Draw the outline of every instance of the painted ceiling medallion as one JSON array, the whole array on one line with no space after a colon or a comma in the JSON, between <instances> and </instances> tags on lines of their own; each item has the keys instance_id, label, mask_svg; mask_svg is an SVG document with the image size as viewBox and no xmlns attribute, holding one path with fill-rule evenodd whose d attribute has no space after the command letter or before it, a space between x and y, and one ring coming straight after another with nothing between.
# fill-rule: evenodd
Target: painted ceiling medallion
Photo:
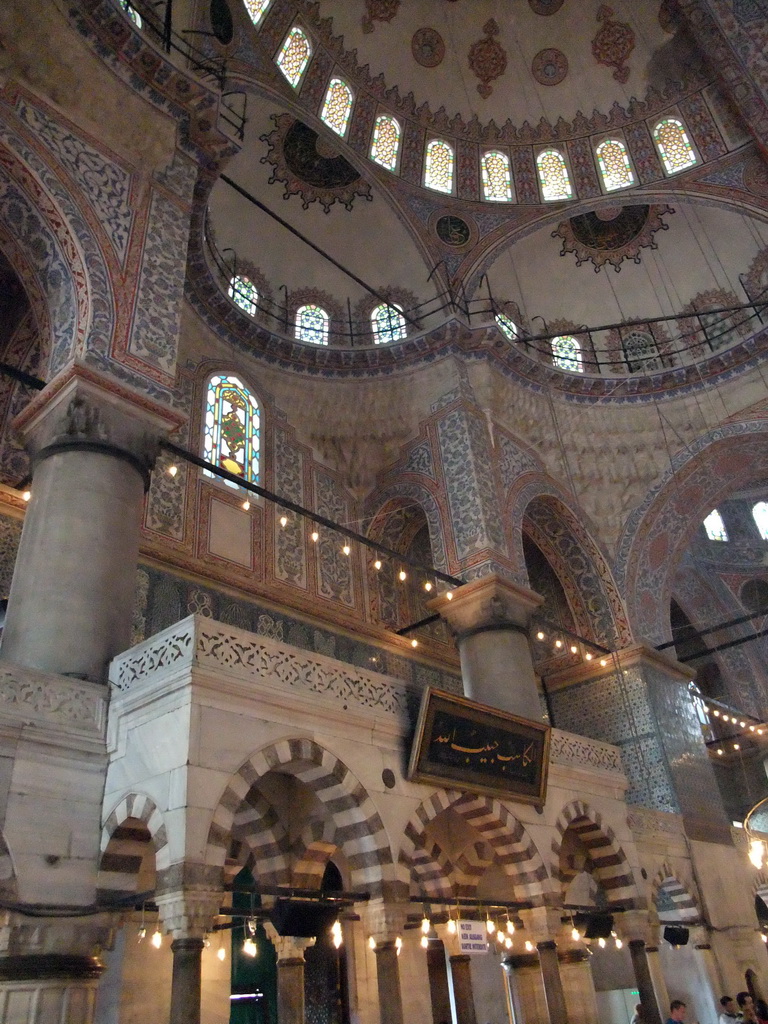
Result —
<instances>
[{"instance_id":1,"label":"painted ceiling medallion","mask_svg":"<svg viewBox=\"0 0 768 1024\"><path fill-rule=\"evenodd\" d=\"M441 241L445 244L454 247L461 247L465 245L470 241L471 235L471 230L469 224L460 217L453 215L443 215L437 221L435 227L436 232Z\"/></svg>"},{"instance_id":2,"label":"painted ceiling medallion","mask_svg":"<svg viewBox=\"0 0 768 1024\"><path fill-rule=\"evenodd\" d=\"M276 126L272 132L261 136L261 140L267 143L270 152L260 160L274 165L269 184L279 181L285 185L284 200L295 194L301 197L303 208L307 209L310 203L318 201L327 213L334 203L340 202L349 210L356 197L372 200L370 185L362 179L358 171L316 132L290 115L285 113L271 116Z\"/></svg>"},{"instance_id":3,"label":"painted ceiling medallion","mask_svg":"<svg viewBox=\"0 0 768 1024\"><path fill-rule=\"evenodd\" d=\"M441 36L434 28L424 27L414 33L411 46L413 57L421 66L430 68L438 66L443 60L445 53L445 45Z\"/></svg>"},{"instance_id":4,"label":"painted ceiling medallion","mask_svg":"<svg viewBox=\"0 0 768 1024\"><path fill-rule=\"evenodd\" d=\"M544 16L548 16L558 12L563 5L564 0L528 0L530 6L534 13Z\"/></svg>"},{"instance_id":5,"label":"painted ceiling medallion","mask_svg":"<svg viewBox=\"0 0 768 1024\"><path fill-rule=\"evenodd\" d=\"M669 205L635 205L631 206L605 208L573 217L560 223L551 236L561 238L563 243L560 255L564 256L570 252L575 253L577 265L591 261L596 272L609 263L618 272L624 259L640 264L640 250L644 248L658 248L653 236L660 230L668 230L668 225L661 220L665 215L675 213Z\"/></svg>"},{"instance_id":6,"label":"painted ceiling medallion","mask_svg":"<svg viewBox=\"0 0 768 1024\"><path fill-rule=\"evenodd\" d=\"M388 22L392 20L396 15L400 6L401 0L366 0L366 12L362 19L362 26L363 32L368 33L373 32L375 27L374 21Z\"/></svg>"},{"instance_id":7,"label":"painted ceiling medallion","mask_svg":"<svg viewBox=\"0 0 768 1024\"><path fill-rule=\"evenodd\" d=\"M507 52L494 37L499 34L499 26L492 17L483 26L484 37L471 45L468 54L469 67L480 81L477 87L477 91L483 98L487 98L492 92L492 88L489 83L504 74L507 66Z\"/></svg>"},{"instance_id":8,"label":"painted ceiling medallion","mask_svg":"<svg viewBox=\"0 0 768 1024\"><path fill-rule=\"evenodd\" d=\"M662 0L658 12L658 20L661 27L664 31L670 34L674 34L680 26L680 20L679 11L677 7L677 0Z\"/></svg>"},{"instance_id":9,"label":"painted ceiling medallion","mask_svg":"<svg viewBox=\"0 0 768 1024\"><path fill-rule=\"evenodd\" d=\"M565 55L557 48L546 48L538 52L533 59L531 69L532 74L536 81L543 85L552 86L562 83L568 72L568 61Z\"/></svg>"},{"instance_id":10,"label":"painted ceiling medallion","mask_svg":"<svg viewBox=\"0 0 768 1024\"><path fill-rule=\"evenodd\" d=\"M626 83L630 75L630 68L625 64L635 45L635 34L630 24L613 20L614 10L604 3L597 11L597 20L602 23L592 42L592 53L598 63L614 68L613 78L621 83Z\"/></svg>"}]
</instances>

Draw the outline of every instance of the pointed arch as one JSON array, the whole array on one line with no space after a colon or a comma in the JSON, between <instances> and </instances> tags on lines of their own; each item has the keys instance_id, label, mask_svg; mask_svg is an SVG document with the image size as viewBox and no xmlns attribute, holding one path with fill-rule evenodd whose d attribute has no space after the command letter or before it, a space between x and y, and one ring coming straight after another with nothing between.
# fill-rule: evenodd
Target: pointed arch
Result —
<instances>
[{"instance_id":1,"label":"pointed arch","mask_svg":"<svg viewBox=\"0 0 768 1024\"><path fill-rule=\"evenodd\" d=\"M602 887L607 897L609 906L621 906L641 909L644 901L640 897L631 868L622 848L610 826L602 820L602 816L580 800L574 800L565 807L559 816L555 826L556 834L551 846L553 861L552 875L562 884L567 885L571 880L568 870L563 871L559 860L565 834L570 828L576 833L586 848L594 875Z\"/></svg>"},{"instance_id":2,"label":"pointed arch","mask_svg":"<svg viewBox=\"0 0 768 1024\"><path fill-rule=\"evenodd\" d=\"M259 404L252 392L236 375L224 373L213 373L208 377L203 420L203 458L251 483L258 483L260 475L261 412ZM233 481L224 481L229 487L238 487ZM207 470L203 471L208 476L214 476Z\"/></svg>"},{"instance_id":3,"label":"pointed arch","mask_svg":"<svg viewBox=\"0 0 768 1024\"><path fill-rule=\"evenodd\" d=\"M513 198L509 156L503 153L495 150L483 154L481 162L483 193L483 197L486 201L499 202L511 202Z\"/></svg>"},{"instance_id":4,"label":"pointed arch","mask_svg":"<svg viewBox=\"0 0 768 1024\"><path fill-rule=\"evenodd\" d=\"M294 25L286 37L276 60L277 65L286 79L294 89L298 89L312 54L312 47L306 34L298 25Z\"/></svg>"},{"instance_id":5,"label":"pointed arch","mask_svg":"<svg viewBox=\"0 0 768 1024\"><path fill-rule=\"evenodd\" d=\"M401 128L399 122L392 115L384 114L378 116L375 123L370 154L372 160L388 170L394 172L398 164L401 135Z\"/></svg>"},{"instance_id":6,"label":"pointed arch","mask_svg":"<svg viewBox=\"0 0 768 1024\"><path fill-rule=\"evenodd\" d=\"M455 157L453 148L446 142L440 139L432 139L427 144L426 151L424 177L424 185L428 188L448 194L452 193L454 189L454 169Z\"/></svg>"},{"instance_id":7,"label":"pointed arch","mask_svg":"<svg viewBox=\"0 0 768 1024\"><path fill-rule=\"evenodd\" d=\"M697 157L683 124L678 118L666 117L656 124L653 130L653 138L667 174L672 175L697 164Z\"/></svg>"},{"instance_id":8,"label":"pointed arch","mask_svg":"<svg viewBox=\"0 0 768 1024\"><path fill-rule=\"evenodd\" d=\"M154 872L163 871L170 866L171 851L166 826L161 812L153 800L147 795L133 792L123 796L103 822L100 843L100 855L97 882L97 892L101 898L110 897L114 898L136 893L140 871L146 855L151 848L154 852Z\"/></svg>"},{"instance_id":9,"label":"pointed arch","mask_svg":"<svg viewBox=\"0 0 768 1024\"><path fill-rule=\"evenodd\" d=\"M559 150L551 148L542 151L536 156L536 163L543 200L547 202L573 199L573 190L565 158Z\"/></svg>"},{"instance_id":10,"label":"pointed arch","mask_svg":"<svg viewBox=\"0 0 768 1024\"><path fill-rule=\"evenodd\" d=\"M456 870L450 859L439 844L432 842L415 849L411 862L411 895L427 894L435 899L451 900L457 894L452 880ZM412 891L415 886L417 893Z\"/></svg>"},{"instance_id":11,"label":"pointed arch","mask_svg":"<svg viewBox=\"0 0 768 1024\"><path fill-rule=\"evenodd\" d=\"M327 864L338 847L335 823L331 819L310 821L292 848L292 884L299 888L315 889L320 887Z\"/></svg>"},{"instance_id":12,"label":"pointed arch","mask_svg":"<svg viewBox=\"0 0 768 1024\"><path fill-rule=\"evenodd\" d=\"M230 779L214 812L207 842L206 863L212 866L224 866L230 840L256 800L258 814L262 814L257 792L249 796L262 777L272 771L292 775L307 786L325 807L335 826L335 842L345 855L350 868L352 885L379 891L383 883L394 877L393 859L388 836L377 810L368 793L346 765L332 753L309 738L301 737L282 740L253 754ZM274 826L270 826L265 845L268 850L277 838L276 863L287 863L287 852ZM254 834L258 842L259 828ZM264 863L264 855L256 859Z\"/></svg>"},{"instance_id":13,"label":"pointed arch","mask_svg":"<svg viewBox=\"0 0 768 1024\"><path fill-rule=\"evenodd\" d=\"M701 919L699 908L690 890L689 884L684 884L666 861L654 877L651 887L652 904L656 907L660 923L691 923Z\"/></svg>"},{"instance_id":14,"label":"pointed arch","mask_svg":"<svg viewBox=\"0 0 768 1024\"><path fill-rule=\"evenodd\" d=\"M619 139L612 138L605 140L597 146L595 153L600 171L604 189L609 192L629 187L636 183L625 144Z\"/></svg>"},{"instance_id":15,"label":"pointed arch","mask_svg":"<svg viewBox=\"0 0 768 1024\"><path fill-rule=\"evenodd\" d=\"M488 844L493 851L495 861L509 877L517 891L525 898L540 904L544 903L548 887L549 876L542 858L524 827L499 800L486 796L451 790L438 790L420 805L404 827L404 838L398 856L398 877L407 885L425 843L425 829L437 815L450 808L461 817L475 830L482 841ZM473 872L471 860L462 860L462 873Z\"/></svg>"},{"instance_id":16,"label":"pointed arch","mask_svg":"<svg viewBox=\"0 0 768 1024\"><path fill-rule=\"evenodd\" d=\"M326 93L321 113L321 120L333 131L342 138L346 136L353 105L353 97L352 90L341 78L335 77L329 83Z\"/></svg>"}]
</instances>

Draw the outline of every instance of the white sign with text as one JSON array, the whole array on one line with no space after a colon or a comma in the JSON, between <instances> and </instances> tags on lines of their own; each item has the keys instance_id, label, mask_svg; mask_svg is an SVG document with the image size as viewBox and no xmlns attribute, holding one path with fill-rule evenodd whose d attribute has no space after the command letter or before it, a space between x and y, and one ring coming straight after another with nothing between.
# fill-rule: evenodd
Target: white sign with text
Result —
<instances>
[{"instance_id":1,"label":"white sign with text","mask_svg":"<svg viewBox=\"0 0 768 1024\"><path fill-rule=\"evenodd\" d=\"M476 921L460 920L458 923L458 934L461 953L472 954L486 953L488 948L485 922L481 921Z\"/></svg>"}]
</instances>

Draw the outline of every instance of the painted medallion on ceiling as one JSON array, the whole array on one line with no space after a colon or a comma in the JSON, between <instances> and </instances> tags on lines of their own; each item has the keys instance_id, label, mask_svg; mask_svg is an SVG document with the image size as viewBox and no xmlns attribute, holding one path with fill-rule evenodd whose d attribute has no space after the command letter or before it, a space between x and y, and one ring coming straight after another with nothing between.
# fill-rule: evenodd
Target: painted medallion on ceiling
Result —
<instances>
[{"instance_id":1,"label":"painted medallion on ceiling","mask_svg":"<svg viewBox=\"0 0 768 1024\"><path fill-rule=\"evenodd\" d=\"M562 240L561 257L572 252L576 257L577 266L589 261L597 272L608 263L618 272L624 259L640 264L640 251L644 248L658 249L654 236L659 230L668 230L668 225L661 219L675 211L668 205L644 205L606 207L570 218L560 223L551 236Z\"/></svg>"},{"instance_id":2,"label":"painted medallion on ceiling","mask_svg":"<svg viewBox=\"0 0 768 1024\"><path fill-rule=\"evenodd\" d=\"M438 66L443 61L445 54L445 44L441 36L434 28L424 27L414 33L411 46L413 56L417 63L424 67L430 68Z\"/></svg>"},{"instance_id":3,"label":"painted medallion on ceiling","mask_svg":"<svg viewBox=\"0 0 768 1024\"><path fill-rule=\"evenodd\" d=\"M507 52L495 37L499 34L499 28L497 23L492 17L483 26L484 37L471 45L468 54L469 67L480 81L477 87L477 91L483 98L487 98L492 92L491 82L504 74L507 66Z\"/></svg>"},{"instance_id":4,"label":"painted medallion on ceiling","mask_svg":"<svg viewBox=\"0 0 768 1024\"><path fill-rule=\"evenodd\" d=\"M528 0L530 6L534 13L544 16L548 16L556 13L563 6L564 0Z\"/></svg>"},{"instance_id":5,"label":"painted medallion on ceiling","mask_svg":"<svg viewBox=\"0 0 768 1024\"><path fill-rule=\"evenodd\" d=\"M552 86L560 84L565 78L568 72L568 60L563 52L555 48L547 48L538 52L533 59L531 67L531 72L535 80L544 86Z\"/></svg>"},{"instance_id":6,"label":"painted medallion on ceiling","mask_svg":"<svg viewBox=\"0 0 768 1024\"><path fill-rule=\"evenodd\" d=\"M630 75L630 68L625 64L635 46L635 34L629 23L613 20L614 10L603 3L597 13L597 19L601 26L592 41L592 52L595 59L599 64L614 68L613 76L616 81L626 84Z\"/></svg>"},{"instance_id":7,"label":"painted medallion on ceiling","mask_svg":"<svg viewBox=\"0 0 768 1024\"><path fill-rule=\"evenodd\" d=\"M328 139L288 114L272 115L276 127L272 132L262 135L260 140L267 143L270 151L262 158L262 162L272 164L273 168L269 183L280 181L285 185L284 198L288 199L292 195L300 196L305 210L314 201L320 202L326 212L338 201L350 210L356 197L372 200L370 186L353 166L339 153Z\"/></svg>"}]
</instances>

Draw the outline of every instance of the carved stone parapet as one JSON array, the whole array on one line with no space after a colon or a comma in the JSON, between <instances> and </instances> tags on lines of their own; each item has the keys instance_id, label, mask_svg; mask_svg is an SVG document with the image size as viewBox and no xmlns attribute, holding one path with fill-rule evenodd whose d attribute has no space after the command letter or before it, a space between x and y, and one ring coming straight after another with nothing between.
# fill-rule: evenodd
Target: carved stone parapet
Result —
<instances>
[{"instance_id":1,"label":"carved stone parapet","mask_svg":"<svg viewBox=\"0 0 768 1024\"><path fill-rule=\"evenodd\" d=\"M102 737L105 729L107 697L103 687L97 684L43 672L6 662L0 665L0 722L35 723Z\"/></svg>"}]
</instances>

